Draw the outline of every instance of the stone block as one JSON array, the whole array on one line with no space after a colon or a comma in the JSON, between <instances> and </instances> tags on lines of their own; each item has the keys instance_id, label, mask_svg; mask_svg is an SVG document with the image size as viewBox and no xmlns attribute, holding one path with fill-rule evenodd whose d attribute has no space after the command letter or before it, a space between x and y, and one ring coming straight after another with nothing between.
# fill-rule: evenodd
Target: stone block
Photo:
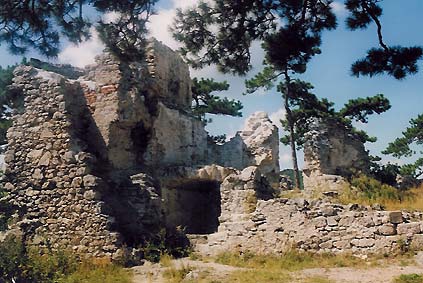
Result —
<instances>
[{"instance_id":1,"label":"stone block","mask_svg":"<svg viewBox=\"0 0 423 283\"><path fill-rule=\"evenodd\" d=\"M397 233L400 235L417 234L421 233L421 223L419 222L414 222L410 223L406 223L398 224L397 229Z\"/></svg>"},{"instance_id":2,"label":"stone block","mask_svg":"<svg viewBox=\"0 0 423 283\"><path fill-rule=\"evenodd\" d=\"M414 235L413 235L411 243L411 248L415 250L423 250L423 234L416 234Z\"/></svg>"},{"instance_id":3,"label":"stone block","mask_svg":"<svg viewBox=\"0 0 423 283\"><path fill-rule=\"evenodd\" d=\"M403 218L402 213L401 211L391 211L393 212L389 212L388 217L389 215L389 221L393 224L398 224L403 222Z\"/></svg>"},{"instance_id":4,"label":"stone block","mask_svg":"<svg viewBox=\"0 0 423 283\"><path fill-rule=\"evenodd\" d=\"M390 224L384 224L384 225L377 227L377 230L378 234L386 236L396 235L396 231L394 225Z\"/></svg>"}]
</instances>

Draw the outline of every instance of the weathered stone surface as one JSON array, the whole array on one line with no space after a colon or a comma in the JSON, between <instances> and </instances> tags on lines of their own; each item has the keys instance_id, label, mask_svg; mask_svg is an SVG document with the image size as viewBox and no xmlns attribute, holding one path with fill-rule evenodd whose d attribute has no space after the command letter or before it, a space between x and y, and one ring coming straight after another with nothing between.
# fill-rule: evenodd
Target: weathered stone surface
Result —
<instances>
[{"instance_id":1,"label":"weathered stone surface","mask_svg":"<svg viewBox=\"0 0 423 283\"><path fill-rule=\"evenodd\" d=\"M209 147L209 162L218 164L227 167L232 167L238 169L242 169L251 166L257 166L262 174L266 176L275 187L279 187L279 142L278 129L271 121L265 112L255 112L246 120L244 129L239 132L229 141L222 145L217 145Z\"/></svg>"},{"instance_id":2,"label":"weathered stone surface","mask_svg":"<svg viewBox=\"0 0 423 283\"><path fill-rule=\"evenodd\" d=\"M406 223L398 224L397 229L397 233L400 235L416 234L421 233L421 223L417 222L413 223Z\"/></svg>"},{"instance_id":3,"label":"weathered stone surface","mask_svg":"<svg viewBox=\"0 0 423 283\"><path fill-rule=\"evenodd\" d=\"M386 224L379 227L378 228L378 232L382 235L386 236L395 235L396 233L395 227L391 224Z\"/></svg>"},{"instance_id":4,"label":"weathered stone surface","mask_svg":"<svg viewBox=\"0 0 423 283\"><path fill-rule=\"evenodd\" d=\"M394 224L398 224L403 222L403 218L402 213L401 211L393 211L388 214L389 220L390 222Z\"/></svg>"},{"instance_id":5,"label":"weathered stone surface","mask_svg":"<svg viewBox=\"0 0 423 283\"><path fill-rule=\"evenodd\" d=\"M362 142L358 139L354 137L352 133L345 129L345 127L335 120L324 121L319 119L315 119L310 122L310 131L305 134L304 155L305 164L303 169L304 183L304 190L308 192L327 190L334 191L340 191L344 189L346 184L342 177L350 174L351 170L356 171L367 172L369 167L369 157Z\"/></svg>"},{"instance_id":6,"label":"weathered stone surface","mask_svg":"<svg viewBox=\"0 0 423 283\"><path fill-rule=\"evenodd\" d=\"M225 207L231 208L226 212L222 211L218 232L209 236L206 243L202 243L195 247L198 251L208 254L212 254L227 250L236 249L242 251L251 251L261 253L279 253L295 247L301 250L319 252L323 251L332 252L345 252L357 254L382 253L396 252L404 242L404 236L408 239L405 243L408 247L411 243L417 246L421 245L421 215L416 215L414 222L398 224L398 233L395 225L384 219L393 212L377 211L364 206L359 210L351 210L351 205L341 205L329 203L325 201L307 201L303 199L280 199L258 200L253 212L239 209L248 198L248 194L240 194L238 190L242 191L243 187L228 186L234 178L229 176L221 186L227 190L221 195L225 197Z\"/></svg>"}]
</instances>

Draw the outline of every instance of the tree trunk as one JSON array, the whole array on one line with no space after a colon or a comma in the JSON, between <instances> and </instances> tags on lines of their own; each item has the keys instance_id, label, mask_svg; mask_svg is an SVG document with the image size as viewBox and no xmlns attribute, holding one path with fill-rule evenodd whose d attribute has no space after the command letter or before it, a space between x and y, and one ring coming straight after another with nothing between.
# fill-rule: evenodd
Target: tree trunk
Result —
<instances>
[{"instance_id":1,"label":"tree trunk","mask_svg":"<svg viewBox=\"0 0 423 283\"><path fill-rule=\"evenodd\" d=\"M283 95L284 99L284 106L286 113L287 120L289 128L289 133L291 152L292 159L294 172L295 185L298 190L300 189L300 176L296 151L296 147L294 131L295 131L294 127L294 123L291 110L289 107L289 100L290 86L289 88L290 82L290 78L287 71L285 71L285 81L286 85L285 90L285 95Z\"/></svg>"}]
</instances>

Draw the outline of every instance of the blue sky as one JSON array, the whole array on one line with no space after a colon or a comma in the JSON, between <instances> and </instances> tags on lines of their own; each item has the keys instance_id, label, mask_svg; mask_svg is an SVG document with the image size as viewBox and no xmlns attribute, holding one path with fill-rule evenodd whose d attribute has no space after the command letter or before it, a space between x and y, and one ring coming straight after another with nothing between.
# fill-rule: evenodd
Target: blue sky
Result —
<instances>
[{"instance_id":1,"label":"blue sky","mask_svg":"<svg viewBox=\"0 0 423 283\"><path fill-rule=\"evenodd\" d=\"M383 93L391 101L392 107L387 113L370 117L368 125L357 125L379 139L376 143L365 145L373 155L380 155L380 151L384 149L390 141L401 134L410 119L423 112L423 91L422 87L423 65L420 61L421 72L404 80L399 81L387 76L379 76L371 78L363 77L358 78L350 76L350 67L352 62L364 56L369 47L377 46L376 28L372 26L366 30L352 32L345 29L345 22L346 12L341 3L336 1L335 10L339 17L339 28L335 31L327 32L323 35L322 54L315 57L310 64L307 73L301 78L310 82L315 86L314 93L321 98L325 97L335 102L337 109L350 99ZM266 111L276 121L283 116L281 96L275 91L263 92L243 97L244 87L244 78L226 76L218 73L214 67L209 67L202 70L192 70L191 75L199 77L211 77L217 80L227 80L231 85L230 90L223 95L240 100L244 103L243 118L221 117L213 117L213 121L207 128L213 135L226 133L229 137L242 128L245 118L257 111ZM382 19L385 40L388 45L423 45L423 34L420 29L423 0L414 0L400 1L386 0L382 2L384 13ZM197 0L160 0L157 6L158 15L153 17L150 26L151 34L173 48L178 48L178 43L174 42L169 33L167 27L175 13L174 7L186 7L192 5ZM81 66L93 62L93 56L102 51L102 45L94 35L92 40L79 46L64 45L62 52L56 61L75 64ZM260 70L263 53L257 43L252 47L253 55L253 69L246 77L250 77ZM0 64L4 66L18 62L22 59L9 54L4 46L0 46ZM291 167L288 148L281 144L281 168ZM395 161L393 157L385 156L384 161ZM41 57L36 54L29 54L28 57Z\"/></svg>"}]
</instances>

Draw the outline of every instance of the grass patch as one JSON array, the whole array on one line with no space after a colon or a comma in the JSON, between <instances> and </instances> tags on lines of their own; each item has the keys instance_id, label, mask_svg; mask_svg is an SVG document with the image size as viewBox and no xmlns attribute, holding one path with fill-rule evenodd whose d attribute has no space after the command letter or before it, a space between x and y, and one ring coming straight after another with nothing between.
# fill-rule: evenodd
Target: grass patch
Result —
<instances>
[{"instance_id":1,"label":"grass patch","mask_svg":"<svg viewBox=\"0 0 423 283\"><path fill-rule=\"evenodd\" d=\"M194 269L188 266L181 266L183 267L178 269L173 266L173 265L163 272L163 276L166 280L169 283L179 283L183 281L184 281L185 277Z\"/></svg>"},{"instance_id":2,"label":"grass patch","mask_svg":"<svg viewBox=\"0 0 423 283\"><path fill-rule=\"evenodd\" d=\"M132 276L131 272L124 269L122 267L110 264L98 265L94 264L90 262L85 262L87 263L80 264L75 272L58 281L58 283L132 283Z\"/></svg>"},{"instance_id":3,"label":"grass patch","mask_svg":"<svg viewBox=\"0 0 423 283\"><path fill-rule=\"evenodd\" d=\"M343 204L354 203L365 205L381 204L386 210L399 210L403 209L410 210L423 210L423 185L417 188L413 188L406 190L400 190L388 185L382 183L370 177L362 175L351 180L351 188L347 189L340 195L338 200Z\"/></svg>"},{"instance_id":4,"label":"grass patch","mask_svg":"<svg viewBox=\"0 0 423 283\"><path fill-rule=\"evenodd\" d=\"M418 274L404 274L394 278L393 283L423 283L423 276Z\"/></svg>"},{"instance_id":5,"label":"grass patch","mask_svg":"<svg viewBox=\"0 0 423 283\"><path fill-rule=\"evenodd\" d=\"M233 272L221 283L256 283L258 282L263 283L289 283L293 282L291 277L287 271L281 270L272 269L267 270L263 269L256 269L252 270L243 271L243 270Z\"/></svg>"},{"instance_id":6,"label":"grass patch","mask_svg":"<svg viewBox=\"0 0 423 283\"><path fill-rule=\"evenodd\" d=\"M319 267L323 268L336 267L347 267L351 266L364 268L370 266L369 262L347 254L340 255L328 254L322 254L302 253L295 251L290 251L280 256L270 255L256 255L252 253L246 253L239 255L232 253L221 253L214 259L217 263L239 267L258 269L275 270L296 271L309 268L315 268Z\"/></svg>"},{"instance_id":7,"label":"grass patch","mask_svg":"<svg viewBox=\"0 0 423 283\"><path fill-rule=\"evenodd\" d=\"M318 276L315 276L311 277L304 279L303 283L336 283L336 282L325 277Z\"/></svg>"},{"instance_id":8,"label":"grass patch","mask_svg":"<svg viewBox=\"0 0 423 283\"><path fill-rule=\"evenodd\" d=\"M81 262L76 256L69 252L61 250L57 251L42 250L38 248L33 247L26 249L20 238L13 236L8 236L4 242L0 243L0 282L51 283L132 283L132 274L122 268L122 267L111 264L109 259L94 259Z\"/></svg>"}]
</instances>

